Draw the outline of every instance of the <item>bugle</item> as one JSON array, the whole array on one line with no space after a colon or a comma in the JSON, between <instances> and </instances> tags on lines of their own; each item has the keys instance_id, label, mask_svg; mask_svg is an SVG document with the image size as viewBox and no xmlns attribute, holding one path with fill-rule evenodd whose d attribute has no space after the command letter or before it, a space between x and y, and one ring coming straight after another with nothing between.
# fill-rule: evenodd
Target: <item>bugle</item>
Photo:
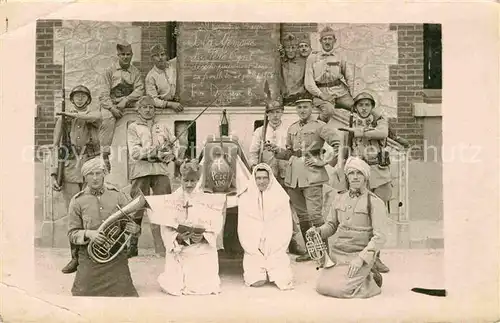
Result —
<instances>
[{"instance_id":1,"label":"bugle","mask_svg":"<svg viewBox=\"0 0 500 323\"><path fill-rule=\"evenodd\" d=\"M87 250L90 258L94 261L101 264L107 263L116 258L129 242L133 235L132 233L125 230L125 227L128 222L134 222L131 215L139 211L150 207L141 191L139 191L139 196L136 197L124 207L116 206L118 207L118 211L109 216L100 226L97 231L104 237L105 241L101 244L91 241L88 245Z\"/></svg>"},{"instance_id":2,"label":"bugle","mask_svg":"<svg viewBox=\"0 0 500 323\"><path fill-rule=\"evenodd\" d=\"M323 268L329 268L335 265L331 259L328 254L328 247L319 234L315 229L310 231L306 232L306 248L308 253L311 258L317 262L318 266L316 269Z\"/></svg>"}]
</instances>

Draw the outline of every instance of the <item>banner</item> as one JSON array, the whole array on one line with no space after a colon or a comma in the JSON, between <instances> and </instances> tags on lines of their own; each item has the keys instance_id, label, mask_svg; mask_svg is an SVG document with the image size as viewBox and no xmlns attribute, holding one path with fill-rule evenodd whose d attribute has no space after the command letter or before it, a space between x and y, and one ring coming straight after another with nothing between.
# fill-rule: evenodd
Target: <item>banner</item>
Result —
<instances>
[{"instance_id":1,"label":"banner","mask_svg":"<svg viewBox=\"0 0 500 323\"><path fill-rule=\"evenodd\" d=\"M148 214L151 223L168 226L176 229L180 225L188 227L204 228L207 231L219 233L222 229L223 221L223 216L226 206L226 198L225 194L217 194L193 193L188 200L184 199L182 194L173 193L166 195L147 196L145 197L151 209Z\"/></svg>"}]
</instances>

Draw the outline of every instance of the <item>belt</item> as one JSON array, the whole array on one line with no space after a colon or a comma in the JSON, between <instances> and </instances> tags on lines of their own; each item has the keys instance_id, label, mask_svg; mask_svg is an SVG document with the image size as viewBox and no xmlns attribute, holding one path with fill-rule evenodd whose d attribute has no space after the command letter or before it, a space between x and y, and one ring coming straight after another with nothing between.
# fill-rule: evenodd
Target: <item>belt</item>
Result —
<instances>
[{"instance_id":1,"label":"belt","mask_svg":"<svg viewBox=\"0 0 500 323\"><path fill-rule=\"evenodd\" d=\"M320 83L318 82L315 84L319 87L331 87L340 85L343 83L339 80L336 80L336 81L324 83Z\"/></svg>"},{"instance_id":2,"label":"belt","mask_svg":"<svg viewBox=\"0 0 500 323\"><path fill-rule=\"evenodd\" d=\"M313 156L316 157L320 155L321 150L319 149L315 150L310 150L303 153L302 150L297 150L292 152L292 155L296 157L300 157L308 155L308 154Z\"/></svg>"}]
</instances>

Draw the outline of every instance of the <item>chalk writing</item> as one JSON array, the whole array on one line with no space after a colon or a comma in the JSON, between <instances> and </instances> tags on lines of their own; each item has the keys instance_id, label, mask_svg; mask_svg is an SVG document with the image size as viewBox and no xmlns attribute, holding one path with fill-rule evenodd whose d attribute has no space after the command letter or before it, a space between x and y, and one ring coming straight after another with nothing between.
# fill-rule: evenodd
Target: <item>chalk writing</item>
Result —
<instances>
[{"instance_id":1,"label":"chalk writing","mask_svg":"<svg viewBox=\"0 0 500 323\"><path fill-rule=\"evenodd\" d=\"M262 105L265 99L263 87L266 78L272 87L271 92L277 93L278 83L277 73L279 61L277 49L279 42L279 29L277 24L193 22L193 23L180 23L180 31L183 35L183 41L178 44L179 56L181 67L179 74L182 86L181 91L181 100L183 104L196 106L205 105L212 101L219 93L219 89L231 85L222 92L216 104L222 106L232 105L237 106Z\"/></svg>"}]
</instances>

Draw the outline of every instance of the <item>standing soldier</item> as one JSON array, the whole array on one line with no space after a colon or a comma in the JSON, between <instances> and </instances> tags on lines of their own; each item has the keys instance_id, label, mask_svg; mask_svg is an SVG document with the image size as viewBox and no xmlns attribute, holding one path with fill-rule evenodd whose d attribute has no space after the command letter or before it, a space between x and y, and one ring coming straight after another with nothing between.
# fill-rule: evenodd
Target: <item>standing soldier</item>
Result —
<instances>
[{"instance_id":1,"label":"standing soldier","mask_svg":"<svg viewBox=\"0 0 500 323\"><path fill-rule=\"evenodd\" d=\"M278 101L271 101L266 104L266 114L268 119L268 123L265 139L280 148L285 149L287 134L287 127L283 126L282 119L284 108ZM274 176L286 192L289 189L284 185L285 172L287 165L287 161L283 160L277 160L271 152L263 150L263 162L269 165L273 171ZM292 212L293 224L293 235L289 247L290 253L301 255L306 253L304 241L300 235L300 230L297 217L296 212ZM263 125L254 131L251 144L249 151L249 161L252 168L259 163L259 157L262 140L263 130Z\"/></svg>"},{"instance_id":2,"label":"standing soldier","mask_svg":"<svg viewBox=\"0 0 500 323\"><path fill-rule=\"evenodd\" d=\"M283 59L284 60L281 65L282 81L282 91L284 99L284 104L294 103L298 98L304 98L307 92L304 86L304 77L306 60L298 54L297 45L298 47L298 40L294 35L289 33L285 37L283 41L285 55Z\"/></svg>"},{"instance_id":3,"label":"standing soldier","mask_svg":"<svg viewBox=\"0 0 500 323\"><path fill-rule=\"evenodd\" d=\"M53 144L56 149L60 147L65 151L65 164L63 176L63 181L61 186L56 182L58 170L56 165L52 168L51 175L54 179L53 184L53 189L61 192L65 202L65 209L68 210L70 199L77 193L81 191L84 182L80 170L85 161L99 155L100 151L98 139L98 135L100 116L99 111L92 111L89 106L92 100L90 90L81 84L71 90L69 97L74 106L75 111L57 113L65 116L65 123L63 128L62 118L58 119L55 126ZM71 252L71 261L61 271L67 274L76 272L78 264L78 247L70 242ZM65 131L66 142L61 142L64 137L62 131Z\"/></svg>"},{"instance_id":4,"label":"standing soldier","mask_svg":"<svg viewBox=\"0 0 500 323\"><path fill-rule=\"evenodd\" d=\"M321 151L325 142L333 148L333 154L337 157L340 140L338 132L323 122L312 118L312 99L300 99L296 101L297 112L300 120L288 127L286 149L280 149L277 145L267 144L265 148L275 152L276 158L288 161L284 182L287 187L292 204L297 213L300 223L300 228L305 241L305 233L311 226L320 226L325 222L322 215L323 199L323 184L328 182L329 176L325 168L327 162L321 159ZM298 262L311 260L310 255L306 254L295 258Z\"/></svg>"},{"instance_id":5,"label":"standing soldier","mask_svg":"<svg viewBox=\"0 0 500 323\"><path fill-rule=\"evenodd\" d=\"M118 62L106 69L101 81L101 91L99 97L102 116L102 125L100 131L100 141L102 152L102 157L110 171L109 155L111 154L111 146L113 139L115 129L116 121L122 117L125 108L133 108L136 102L144 93L144 84L139 70L131 64L133 54L131 45L127 43L120 43L116 45Z\"/></svg>"},{"instance_id":6,"label":"standing soldier","mask_svg":"<svg viewBox=\"0 0 500 323\"><path fill-rule=\"evenodd\" d=\"M131 193L133 199L142 191L144 195L149 195L151 189L154 195L163 195L171 193L171 185L168 173L168 164L176 159L176 154L179 147L173 147L174 137L165 125L160 124L155 118L155 104L153 98L149 96L143 96L137 103L138 120L128 126L127 133L127 140L131 163L130 166L130 178L132 182ZM165 256L165 248L163 244L159 225L155 224L151 224L151 229L154 241L156 255ZM130 242L130 246L128 256L133 257L138 255L137 245L138 241L138 237L133 237ZM141 226L144 210L136 212L135 222Z\"/></svg>"},{"instance_id":7,"label":"standing soldier","mask_svg":"<svg viewBox=\"0 0 500 323\"><path fill-rule=\"evenodd\" d=\"M320 119L325 122L329 121L333 114L334 108L340 108L349 110L353 104L353 100L347 85L350 80L350 73L347 62L338 54L334 50L336 39L334 31L329 27L325 27L320 34L320 39L322 50L311 53L307 59L304 79L305 87L310 94L314 97L313 102L314 106L321 110Z\"/></svg>"},{"instance_id":8,"label":"standing soldier","mask_svg":"<svg viewBox=\"0 0 500 323\"><path fill-rule=\"evenodd\" d=\"M387 204L392 196L392 180L389 166L390 162L388 153L385 149L387 142L389 128L387 119L383 117L381 111L375 108L376 104L373 96L366 92L362 92L357 95L354 100L354 107L357 114L355 120L353 128L341 128L340 130L350 131L353 136L353 147L347 147L352 149L352 155L363 159L370 167L369 189ZM378 252L374 266L380 273L385 273L389 272L389 268L381 262ZM346 176L339 176L343 180ZM345 182L340 185L345 185Z\"/></svg>"}]
</instances>

